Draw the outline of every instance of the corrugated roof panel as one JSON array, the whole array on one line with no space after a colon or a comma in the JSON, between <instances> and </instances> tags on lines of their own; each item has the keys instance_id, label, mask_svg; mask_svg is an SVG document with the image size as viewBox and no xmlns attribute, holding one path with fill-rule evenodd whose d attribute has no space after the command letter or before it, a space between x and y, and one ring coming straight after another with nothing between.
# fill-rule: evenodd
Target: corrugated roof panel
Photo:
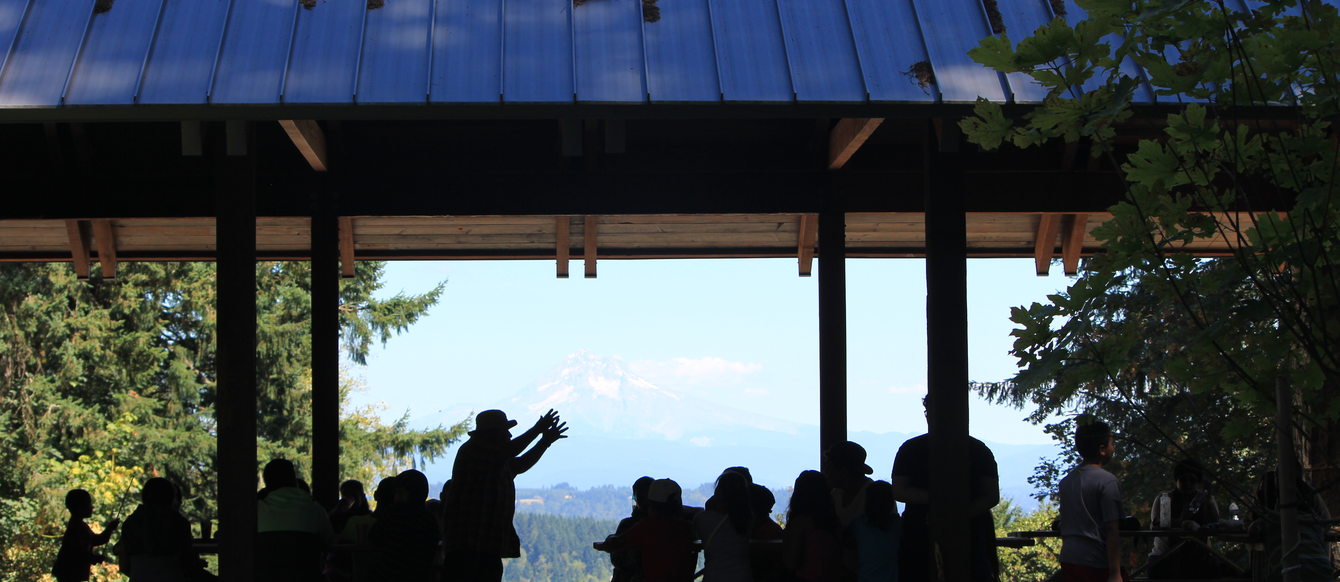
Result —
<instances>
[{"instance_id":1,"label":"corrugated roof panel","mask_svg":"<svg viewBox=\"0 0 1340 582\"><path fill-rule=\"evenodd\" d=\"M66 104L98 105L133 104L140 77L163 5L163 0L142 0L114 4L111 10L94 16L84 47L80 52L66 92Z\"/></svg>"},{"instance_id":2,"label":"corrugated roof panel","mask_svg":"<svg viewBox=\"0 0 1340 582\"><path fill-rule=\"evenodd\" d=\"M296 14L301 5L296 0L234 0L214 80L211 101L215 103L244 104L277 103L283 88L284 74L287 67Z\"/></svg>"},{"instance_id":3,"label":"corrugated roof panel","mask_svg":"<svg viewBox=\"0 0 1340 582\"><path fill-rule=\"evenodd\" d=\"M868 92L872 101L899 102L927 102L936 100L937 94L933 84L923 90L909 72L915 64L929 61L911 0L847 0L853 37L859 54Z\"/></svg>"},{"instance_id":4,"label":"corrugated roof panel","mask_svg":"<svg viewBox=\"0 0 1340 582\"><path fill-rule=\"evenodd\" d=\"M836 102L866 101L866 91L861 68L843 0L777 0L797 99L801 101Z\"/></svg>"},{"instance_id":5,"label":"corrugated roof panel","mask_svg":"<svg viewBox=\"0 0 1340 582\"><path fill-rule=\"evenodd\" d=\"M425 102L428 95L429 41L433 4L432 0L389 0L380 8L367 11L362 54L357 91L357 101L361 103Z\"/></svg>"},{"instance_id":6,"label":"corrugated roof panel","mask_svg":"<svg viewBox=\"0 0 1340 582\"><path fill-rule=\"evenodd\" d=\"M712 19L723 98L729 101L791 101L795 98L777 6L774 0L711 0Z\"/></svg>"},{"instance_id":7,"label":"corrugated roof panel","mask_svg":"<svg viewBox=\"0 0 1340 582\"><path fill-rule=\"evenodd\" d=\"M358 62L364 14L367 10L365 0L339 0L318 3L314 8L300 10L284 85L283 101L290 103L347 103L353 100L354 88L354 76Z\"/></svg>"},{"instance_id":8,"label":"corrugated roof panel","mask_svg":"<svg viewBox=\"0 0 1340 582\"><path fill-rule=\"evenodd\" d=\"M89 18L92 14L93 0L77 1L72 0L48 1L34 0L28 11L26 20L0 77L0 106L58 106L71 65L82 42Z\"/></svg>"},{"instance_id":9,"label":"corrugated roof panel","mask_svg":"<svg viewBox=\"0 0 1340 582\"><path fill-rule=\"evenodd\" d=\"M4 51L0 55L0 73L4 71L5 63L18 36L19 31L31 4L37 0L0 0L0 50Z\"/></svg>"},{"instance_id":10,"label":"corrugated roof panel","mask_svg":"<svg viewBox=\"0 0 1340 582\"><path fill-rule=\"evenodd\" d=\"M1047 0L1014 0L1009 2L1002 1L997 4L1007 36L1017 45L1019 40L1031 36L1036 29L1052 20L1051 10L1043 3ZM1029 75L1021 73L1010 73L1005 75L1010 90L1015 102L1030 103L1040 103L1045 97L1048 91L1033 80Z\"/></svg>"},{"instance_id":11,"label":"corrugated roof panel","mask_svg":"<svg viewBox=\"0 0 1340 582\"><path fill-rule=\"evenodd\" d=\"M972 102L981 97L994 101L1003 102L1007 99L1000 74L973 61L967 55L967 51L973 48L990 32L980 0L914 0L918 20L923 31L936 83L945 102Z\"/></svg>"},{"instance_id":12,"label":"corrugated roof panel","mask_svg":"<svg viewBox=\"0 0 1340 582\"><path fill-rule=\"evenodd\" d=\"M573 7L573 16L576 65L577 100L589 102L643 102L646 94L643 73L644 64L642 37L642 0L595 0ZM656 26L656 22L646 26Z\"/></svg>"},{"instance_id":13,"label":"corrugated roof panel","mask_svg":"<svg viewBox=\"0 0 1340 582\"><path fill-rule=\"evenodd\" d=\"M572 2L568 0L557 2L550 0L505 0L504 8L503 87L503 99L508 102L519 103L572 101L574 97Z\"/></svg>"},{"instance_id":14,"label":"corrugated roof panel","mask_svg":"<svg viewBox=\"0 0 1340 582\"><path fill-rule=\"evenodd\" d=\"M721 96L712 31L712 22L708 0L677 0L670 8L661 10L659 22L644 24L647 67L647 85L651 100L658 102L684 102L719 101Z\"/></svg>"},{"instance_id":15,"label":"corrugated roof panel","mask_svg":"<svg viewBox=\"0 0 1340 582\"><path fill-rule=\"evenodd\" d=\"M480 103L497 103L501 100L502 40L502 27L500 19L504 0L437 0L436 19L433 35L432 79L431 98L435 102Z\"/></svg>"},{"instance_id":16,"label":"corrugated roof panel","mask_svg":"<svg viewBox=\"0 0 1340 582\"><path fill-rule=\"evenodd\" d=\"M1156 100L1151 88L1144 81L1144 74L1134 62L1128 58L1123 61L1120 68L1123 73L1129 76L1140 80L1139 87L1133 99L1137 103L1152 103ZM1077 5L1074 0L1065 0L1066 11L1065 20L1072 26L1087 18L1087 11ZM1085 83L1083 87L1085 91L1094 90L1100 83L1100 79L1094 78ZM1115 48L1121 40L1118 35L1107 35L1103 40Z\"/></svg>"},{"instance_id":17,"label":"corrugated roof panel","mask_svg":"<svg viewBox=\"0 0 1340 582\"><path fill-rule=\"evenodd\" d=\"M166 4L141 84L139 104L195 104L204 102L209 88L225 20L231 0L205 0L173 1L169 0Z\"/></svg>"}]
</instances>

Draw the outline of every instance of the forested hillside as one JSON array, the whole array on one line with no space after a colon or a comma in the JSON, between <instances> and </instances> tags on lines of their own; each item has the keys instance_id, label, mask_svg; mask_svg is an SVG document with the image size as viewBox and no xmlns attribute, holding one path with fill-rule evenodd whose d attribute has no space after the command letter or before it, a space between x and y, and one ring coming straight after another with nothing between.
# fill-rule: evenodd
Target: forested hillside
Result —
<instances>
[{"instance_id":1,"label":"forested hillside","mask_svg":"<svg viewBox=\"0 0 1340 582\"><path fill-rule=\"evenodd\" d=\"M610 579L612 570L608 555L592 549L592 542L603 540L617 526L617 521L523 513L518 513L515 518L516 529L521 539L522 558L506 561L504 580L511 582L604 582Z\"/></svg>"}]
</instances>

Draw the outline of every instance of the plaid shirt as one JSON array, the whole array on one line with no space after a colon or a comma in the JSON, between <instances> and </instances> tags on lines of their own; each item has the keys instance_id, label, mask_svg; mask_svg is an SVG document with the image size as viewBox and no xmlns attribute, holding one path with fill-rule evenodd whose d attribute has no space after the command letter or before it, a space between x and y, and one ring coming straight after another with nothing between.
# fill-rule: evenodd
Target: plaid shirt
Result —
<instances>
[{"instance_id":1,"label":"plaid shirt","mask_svg":"<svg viewBox=\"0 0 1340 582\"><path fill-rule=\"evenodd\" d=\"M461 446L455 459L450 490L444 504L444 544L447 551L463 550L508 558L520 557L519 539L513 524L515 508L515 459L512 445L507 439L495 440L475 435Z\"/></svg>"}]
</instances>

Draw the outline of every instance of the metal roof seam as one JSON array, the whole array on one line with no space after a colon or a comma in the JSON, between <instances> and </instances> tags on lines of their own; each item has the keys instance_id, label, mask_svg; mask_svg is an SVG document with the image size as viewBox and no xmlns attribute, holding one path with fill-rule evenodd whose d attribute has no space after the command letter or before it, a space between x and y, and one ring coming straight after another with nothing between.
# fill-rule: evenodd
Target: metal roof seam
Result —
<instances>
[{"instance_id":1,"label":"metal roof seam","mask_svg":"<svg viewBox=\"0 0 1340 582\"><path fill-rule=\"evenodd\" d=\"M579 75L580 71L577 62L577 39L575 17L575 11L571 4L571 0L563 0L569 2L567 13L567 20L570 42L569 46L570 60L569 65L570 69L572 102L574 103L578 102Z\"/></svg>"},{"instance_id":2,"label":"metal roof seam","mask_svg":"<svg viewBox=\"0 0 1340 582\"><path fill-rule=\"evenodd\" d=\"M993 36L997 34L995 31L995 24L985 3L995 0L977 0L983 19L987 26L988 34ZM1013 103L1017 101L1012 87L1010 86L1006 77L1003 73L995 72L995 73L1004 93L1005 99L1007 103ZM1001 35L1005 34L1003 23L1001 26L1002 30Z\"/></svg>"},{"instance_id":3,"label":"metal roof seam","mask_svg":"<svg viewBox=\"0 0 1340 582\"><path fill-rule=\"evenodd\" d=\"M780 3L784 0L773 0L774 9L778 20L779 32L782 38L782 55L787 64L788 79L791 90L791 101L795 102L799 100L796 82L796 76L793 63L790 54L790 49L788 39L790 38L787 33L785 19L782 13Z\"/></svg>"},{"instance_id":4,"label":"metal roof seam","mask_svg":"<svg viewBox=\"0 0 1340 582\"><path fill-rule=\"evenodd\" d=\"M68 68L59 98L59 105L65 105L71 80L76 70L84 49L87 43L89 34L93 21L98 12L91 6L79 44Z\"/></svg>"},{"instance_id":5,"label":"metal roof seam","mask_svg":"<svg viewBox=\"0 0 1340 582\"><path fill-rule=\"evenodd\" d=\"M220 61L221 61L233 15L233 9L237 0L229 0L228 8L225 14L223 26L221 28L219 40L214 61L211 67L210 78L209 84L206 91L205 98L207 104L212 103L214 95L214 89L216 84Z\"/></svg>"},{"instance_id":6,"label":"metal roof seam","mask_svg":"<svg viewBox=\"0 0 1340 582\"><path fill-rule=\"evenodd\" d=\"M712 8L713 4L713 0L706 0L707 14L712 34L712 50L718 89L718 100L724 102L725 100L724 83L722 79L720 53L719 49L720 43L718 36L717 25Z\"/></svg>"},{"instance_id":7,"label":"metal roof seam","mask_svg":"<svg viewBox=\"0 0 1340 582\"><path fill-rule=\"evenodd\" d=\"M163 15L165 11L167 0L161 0L155 19L155 25L137 76L135 90L132 96L132 103L138 104L143 86L145 73L147 69L154 52L161 28Z\"/></svg>"},{"instance_id":8,"label":"metal roof seam","mask_svg":"<svg viewBox=\"0 0 1340 582\"><path fill-rule=\"evenodd\" d=\"M506 98L505 91L507 79L506 72L507 53L506 48L507 31L506 22L508 0L500 0L498 25L500 30L499 37L499 66L498 99L499 104L505 103Z\"/></svg>"},{"instance_id":9,"label":"metal roof seam","mask_svg":"<svg viewBox=\"0 0 1340 582\"><path fill-rule=\"evenodd\" d=\"M856 65L861 74L862 87L867 104L871 101L870 82L863 60L859 44L856 40L855 29L848 0L841 0L850 32L851 30L850 38L856 59Z\"/></svg>"},{"instance_id":10,"label":"metal roof seam","mask_svg":"<svg viewBox=\"0 0 1340 582\"><path fill-rule=\"evenodd\" d=\"M34 0L27 0L22 13L16 26L15 34L8 48L0 59L0 80L2 80L10 57L13 53L26 26L31 6Z\"/></svg>"},{"instance_id":11,"label":"metal roof seam","mask_svg":"<svg viewBox=\"0 0 1340 582\"><path fill-rule=\"evenodd\" d=\"M934 72L933 64L930 60L930 48L927 42L925 29L921 24L921 19L916 4L913 0L905 0L909 5L914 16L913 23L916 27L918 32L918 37L922 46L923 51L926 56L928 65L931 69L933 76ZM944 95L940 89L939 82L930 82L931 88L934 92L934 100L938 103L944 103Z\"/></svg>"},{"instance_id":12,"label":"metal roof seam","mask_svg":"<svg viewBox=\"0 0 1340 582\"><path fill-rule=\"evenodd\" d=\"M427 54L425 94L425 103L431 103L431 99L433 82L433 71L436 41L438 0L430 0L430 9L429 24L427 34Z\"/></svg>"},{"instance_id":13,"label":"metal roof seam","mask_svg":"<svg viewBox=\"0 0 1340 582\"><path fill-rule=\"evenodd\" d=\"M365 4L362 10L359 39L359 41L355 55L355 63L352 80L352 92L351 99L354 104L358 104L358 99L363 58L366 45L367 23L368 17L370 10Z\"/></svg>"},{"instance_id":14,"label":"metal roof seam","mask_svg":"<svg viewBox=\"0 0 1340 582\"><path fill-rule=\"evenodd\" d=\"M646 35L646 23L645 4L640 0L638 1L639 21L639 47L641 51L642 70L640 75L641 83L641 98L644 103L650 103L651 99L648 79L650 67L647 56Z\"/></svg>"},{"instance_id":15,"label":"metal roof seam","mask_svg":"<svg viewBox=\"0 0 1340 582\"><path fill-rule=\"evenodd\" d=\"M293 53L300 14L302 7L302 2L294 2L293 15L290 30L290 35L288 41L286 57L283 68L280 74L280 85L278 93L278 102L282 104L286 102L286 94L288 81L288 77L293 57Z\"/></svg>"}]
</instances>

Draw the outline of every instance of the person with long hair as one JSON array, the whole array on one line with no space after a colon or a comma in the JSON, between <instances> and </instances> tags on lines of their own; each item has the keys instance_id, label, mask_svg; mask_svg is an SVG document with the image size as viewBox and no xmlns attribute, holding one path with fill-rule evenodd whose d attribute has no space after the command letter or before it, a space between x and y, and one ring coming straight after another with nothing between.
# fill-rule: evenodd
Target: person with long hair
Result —
<instances>
[{"instance_id":1,"label":"person with long hair","mask_svg":"<svg viewBox=\"0 0 1340 582\"><path fill-rule=\"evenodd\" d=\"M694 531L703 544L705 559L703 582L753 582L749 560L749 536L753 523L749 492L751 483L741 472L728 470L717 479L713 495L706 503L703 511L695 516L693 522Z\"/></svg>"},{"instance_id":2,"label":"person with long hair","mask_svg":"<svg viewBox=\"0 0 1340 582\"><path fill-rule=\"evenodd\" d=\"M898 582L898 550L901 534L901 518L895 505L891 483L883 481L874 481L866 487L863 513L855 518L848 528L848 537L856 552L857 582Z\"/></svg>"},{"instance_id":3,"label":"person with long hair","mask_svg":"<svg viewBox=\"0 0 1340 582\"><path fill-rule=\"evenodd\" d=\"M800 580L807 582L838 582L843 579L844 569L842 564L841 525L835 510L827 479L818 471L806 470L797 477L788 509L783 546L783 557L786 567Z\"/></svg>"}]
</instances>

